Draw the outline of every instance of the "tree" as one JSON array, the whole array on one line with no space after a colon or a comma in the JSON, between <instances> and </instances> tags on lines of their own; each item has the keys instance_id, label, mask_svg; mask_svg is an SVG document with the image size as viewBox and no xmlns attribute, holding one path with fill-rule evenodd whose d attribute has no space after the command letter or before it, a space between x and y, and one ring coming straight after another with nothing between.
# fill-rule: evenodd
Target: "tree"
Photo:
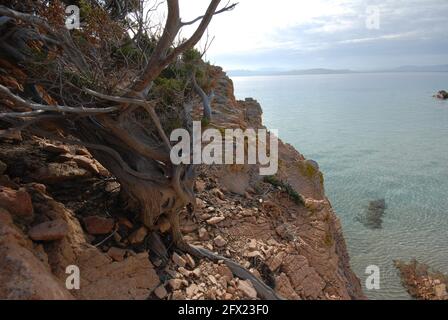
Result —
<instances>
[{"instance_id":1,"label":"tree","mask_svg":"<svg viewBox=\"0 0 448 320\"><path fill-rule=\"evenodd\" d=\"M24 65L29 75L26 86L32 94L14 93L7 87L0 85L0 93L8 102L9 112L1 112L1 119L6 122L14 129L26 130L40 136L69 141L43 129L42 122L50 122L58 127L67 136L73 136L72 142L84 145L120 182L130 208L138 212L144 225L151 229L161 215L166 215L171 223L174 242L180 249L191 250L182 239L179 227L179 212L188 205L193 210L196 203L193 188L195 174L194 165L173 165L170 160L171 145L166 128L170 126L167 110L162 109L157 97L149 99L154 82L166 68L178 61L180 56L195 46L201 38L215 14L233 9L236 4L228 4L218 10L219 0L211 0L205 13L190 22L181 21L178 0L167 0L167 18L161 34L149 30L154 27L148 17L158 4L132 0L98 1L79 0L78 4L84 19L81 30L68 30L64 25L64 6L59 2L38 1L31 4L11 2L9 7L0 6L0 27L6 31L2 45L9 59L18 64ZM175 111L178 123L186 128L190 127L187 96L181 96L179 104L167 107ZM198 24L191 37L176 43L176 38L183 26ZM45 101L37 89L37 85L42 86L55 101ZM194 77L193 83L196 91L198 86Z\"/></svg>"},{"instance_id":2,"label":"tree","mask_svg":"<svg viewBox=\"0 0 448 320\"><path fill-rule=\"evenodd\" d=\"M101 164L117 178L129 209L137 213L145 226L152 230L162 214L171 222L173 242L178 248L200 257L225 260L236 275L246 279L250 277L260 295L271 299L277 296L267 286L238 264L203 249L191 247L183 240L179 225L179 213L187 206L192 212L195 208L194 182L195 172L194 165L174 165L170 160L171 145L168 135L170 129L183 127L191 130L191 106L193 92L199 93L204 105L204 119L209 121L211 116L210 104L213 94L207 95L196 80L198 70L188 67L182 57L188 55L204 34L214 15L233 9L237 5L228 3L218 10L220 0L211 0L204 14L188 22L181 21L178 0L167 0L167 17L163 27L152 23L151 15L161 3L141 0L75 0L81 12L81 30L68 30L65 25L65 5L72 1L49 1L7 0L0 7L1 55L24 71L23 88L0 86L0 121L3 127L5 123L12 130L25 130L39 136L85 146ZM198 24L190 38L179 41L175 40L183 26ZM171 73L184 73L181 78L164 75ZM156 92L168 92L168 101Z\"/></svg>"}]
</instances>

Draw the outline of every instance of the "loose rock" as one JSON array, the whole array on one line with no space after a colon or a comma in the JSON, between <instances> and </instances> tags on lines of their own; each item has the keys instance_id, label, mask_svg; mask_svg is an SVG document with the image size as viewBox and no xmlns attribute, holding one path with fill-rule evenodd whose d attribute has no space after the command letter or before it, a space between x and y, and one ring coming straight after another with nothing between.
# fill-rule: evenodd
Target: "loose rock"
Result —
<instances>
[{"instance_id":1,"label":"loose rock","mask_svg":"<svg viewBox=\"0 0 448 320\"><path fill-rule=\"evenodd\" d=\"M114 226L114 220L110 218L108 218L97 216L88 216L83 219L84 224L86 229L89 234L96 235L100 235L107 234L111 232Z\"/></svg>"},{"instance_id":2,"label":"loose rock","mask_svg":"<svg viewBox=\"0 0 448 320\"><path fill-rule=\"evenodd\" d=\"M33 227L29 230L28 234L31 239L35 241L50 241L59 240L63 238L67 235L68 231L68 226L66 222L60 218L56 220L50 221L39 224Z\"/></svg>"}]
</instances>

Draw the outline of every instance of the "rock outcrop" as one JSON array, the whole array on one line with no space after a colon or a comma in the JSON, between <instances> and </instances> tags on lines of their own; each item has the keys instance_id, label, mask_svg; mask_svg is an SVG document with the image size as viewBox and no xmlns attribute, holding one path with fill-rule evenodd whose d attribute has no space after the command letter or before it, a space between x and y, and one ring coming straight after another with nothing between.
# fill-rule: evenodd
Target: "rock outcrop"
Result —
<instances>
[{"instance_id":1,"label":"rock outcrop","mask_svg":"<svg viewBox=\"0 0 448 320\"><path fill-rule=\"evenodd\" d=\"M431 270L429 266L414 260L413 260L408 263L401 261L394 261L395 266L399 270L403 285L412 297L421 300L448 300L448 294L447 290L448 282L448 276L437 271Z\"/></svg>"},{"instance_id":2,"label":"rock outcrop","mask_svg":"<svg viewBox=\"0 0 448 320\"><path fill-rule=\"evenodd\" d=\"M166 243L171 225L163 217L157 224L158 230L147 230L136 217L129 214L125 204L120 201L120 185L90 154L85 148L44 140L24 134L20 140L8 139L0 141L0 298L13 299L261 299L252 281L235 276L223 261L197 260L187 254L175 252ZM197 209L194 215L185 212L181 215L183 235L190 244L206 248L241 264L285 299L364 299L360 283L351 269L340 223L325 195L323 176L316 162L305 158L290 145L279 141L279 169L277 174L269 180L260 175L257 165L200 166L196 183ZM211 126L218 129L233 128L263 128L261 106L253 99L238 101L234 98L232 81L218 67ZM78 266L80 273L80 288L72 290L66 288L67 266ZM199 119L202 112L199 101L194 110L194 118Z\"/></svg>"},{"instance_id":3,"label":"rock outcrop","mask_svg":"<svg viewBox=\"0 0 448 320\"><path fill-rule=\"evenodd\" d=\"M442 100L447 100L448 98L448 92L444 90L439 90L441 91L437 91L439 92L433 96L435 97Z\"/></svg>"}]
</instances>

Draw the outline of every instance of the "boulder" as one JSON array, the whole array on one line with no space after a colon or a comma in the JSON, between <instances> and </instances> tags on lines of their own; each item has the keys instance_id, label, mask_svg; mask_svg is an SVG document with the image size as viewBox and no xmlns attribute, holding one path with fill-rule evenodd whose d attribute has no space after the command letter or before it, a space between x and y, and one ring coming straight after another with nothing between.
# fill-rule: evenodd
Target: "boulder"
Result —
<instances>
[{"instance_id":1,"label":"boulder","mask_svg":"<svg viewBox=\"0 0 448 320\"><path fill-rule=\"evenodd\" d=\"M44 222L32 227L29 231L28 234L31 239L35 241L50 241L59 240L63 238L67 235L68 231L68 226L66 222L60 219Z\"/></svg>"},{"instance_id":2,"label":"boulder","mask_svg":"<svg viewBox=\"0 0 448 320\"><path fill-rule=\"evenodd\" d=\"M110 233L113 229L114 225L114 220L110 218L108 218L97 216L88 216L83 219L84 224L86 229L89 234L94 235L101 235Z\"/></svg>"},{"instance_id":3,"label":"boulder","mask_svg":"<svg viewBox=\"0 0 448 320\"><path fill-rule=\"evenodd\" d=\"M142 226L131 234L128 239L131 244L138 244L143 242L147 235L147 229L143 226Z\"/></svg>"},{"instance_id":4,"label":"boulder","mask_svg":"<svg viewBox=\"0 0 448 320\"><path fill-rule=\"evenodd\" d=\"M74 299L70 293L51 273L49 269L31 250L31 246L28 246L26 239L22 232L14 226L10 214L5 211L0 209L0 299L21 300Z\"/></svg>"},{"instance_id":5,"label":"boulder","mask_svg":"<svg viewBox=\"0 0 448 320\"><path fill-rule=\"evenodd\" d=\"M54 184L76 179L90 177L90 172L82 168L79 168L75 162L71 162L59 163L48 163L47 167L42 167L32 174L32 177L38 181L50 184Z\"/></svg>"},{"instance_id":6,"label":"boulder","mask_svg":"<svg viewBox=\"0 0 448 320\"><path fill-rule=\"evenodd\" d=\"M22 188L15 190L11 188L0 186L0 206L7 210L10 214L23 218L29 218L33 216L33 207L30 195Z\"/></svg>"},{"instance_id":7,"label":"boulder","mask_svg":"<svg viewBox=\"0 0 448 320\"><path fill-rule=\"evenodd\" d=\"M444 100L448 99L448 92L444 90L441 90L434 96L439 99Z\"/></svg>"}]
</instances>

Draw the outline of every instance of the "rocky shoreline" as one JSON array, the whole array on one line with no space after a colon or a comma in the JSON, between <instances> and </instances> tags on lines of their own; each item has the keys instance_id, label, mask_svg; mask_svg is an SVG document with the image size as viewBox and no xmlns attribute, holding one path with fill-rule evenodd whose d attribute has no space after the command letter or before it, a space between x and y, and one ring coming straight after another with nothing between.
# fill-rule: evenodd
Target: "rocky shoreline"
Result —
<instances>
[{"instance_id":1,"label":"rocky shoreline","mask_svg":"<svg viewBox=\"0 0 448 320\"><path fill-rule=\"evenodd\" d=\"M234 275L223 261L198 260L171 247L169 232L171 226L167 220L161 219L157 224L157 230L147 230L120 200L120 185L85 148L16 133L0 140L0 221L0 299L261 299L251 281ZM323 176L315 162L306 159L291 146L279 141L279 173L268 181L259 176L257 167L246 165L218 166L201 166L196 184L197 208L193 216L186 211L181 216L181 227L185 238L190 244L205 248L239 263L283 298L290 299L365 299L359 280L350 268L349 259L339 220L325 195ZM217 67L218 74L212 128L262 128L262 107L254 100L237 101L234 96L232 81ZM80 268L80 290L68 290L65 285L67 276L66 269L71 264ZM194 109L194 117L200 117L202 104L198 101Z\"/></svg>"},{"instance_id":2,"label":"rocky shoreline","mask_svg":"<svg viewBox=\"0 0 448 320\"><path fill-rule=\"evenodd\" d=\"M414 259L408 263L401 261L394 261L395 266L399 270L403 285L411 296L416 299L423 300L448 300L447 285L448 287L448 276L432 269L427 265L419 262Z\"/></svg>"}]
</instances>

